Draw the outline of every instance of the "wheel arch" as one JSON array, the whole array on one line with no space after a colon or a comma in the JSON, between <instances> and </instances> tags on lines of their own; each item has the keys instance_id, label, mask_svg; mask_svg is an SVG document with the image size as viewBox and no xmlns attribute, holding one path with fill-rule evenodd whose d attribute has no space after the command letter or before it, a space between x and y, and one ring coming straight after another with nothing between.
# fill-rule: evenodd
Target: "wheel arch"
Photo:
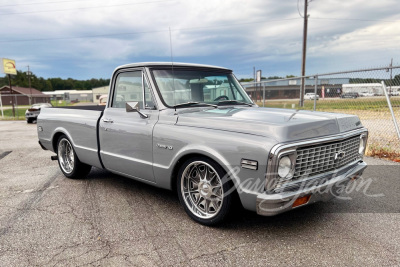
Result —
<instances>
[{"instance_id":1,"label":"wheel arch","mask_svg":"<svg viewBox=\"0 0 400 267\"><path fill-rule=\"evenodd\" d=\"M206 157L214 161L216 161L215 160L205 155L200 153L193 152L183 155L181 155L176 161L173 167L171 174L171 175L170 187L175 193L177 188L176 187L177 177L179 170L184 163L191 158L200 157Z\"/></svg>"},{"instance_id":2,"label":"wheel arch","mask_svg":"<svg viewBox=\"0 0 400 267\"><path fill-rule=\"evenodd\" d=\"M65 135L70 141L74 148L75 146L75 145L71 137L65 129L60 128L55 130L53 136L51 140L52 140L52 146L55 153L57 153L57 145L59 138L63 135Z\"/></svg>"},{"instance_id":3,"label":"wheel arch","mask_svg":"<svg viewBox=\"0 0 400 267\"><path fill-rule=\"evenodd\" d=\"M226 173L232 173L230 169L228 168L227 164L224 164L224 159L221 154L215 153L211 153L203 151L192 151L179 156L179 157L175 162L171 173L171 177L170 188L176 193L177 193L177 189L176 185L178 177L178 174L179 170L184 163L188 160L192 158L199 157L203 157L208 159L214 162L220 166L225 172ZM234 192L235 197L235 201L240 199L237 189L238 189L237 182L230 174L229 178L231 182L232 182L235 189Z\"/></svg>"}]
</instances>

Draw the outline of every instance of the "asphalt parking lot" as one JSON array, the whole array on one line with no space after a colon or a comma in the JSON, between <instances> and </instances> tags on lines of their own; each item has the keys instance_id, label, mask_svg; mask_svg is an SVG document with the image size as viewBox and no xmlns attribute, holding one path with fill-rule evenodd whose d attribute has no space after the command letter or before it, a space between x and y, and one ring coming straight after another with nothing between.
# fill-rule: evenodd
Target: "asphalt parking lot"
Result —
<instances>
[{"instance_id":1,"label":"asphalt parking lot","mask_svg":"<svg viewBox=\"0 0 400 267\"><path fill-rule=\"evenodd\" d=\"M37 143L36 124L29 125L24 122L0 121L0 266L158 266L162 265L279 266L285 265L294 266L304 265L313 266L400 266L400 164L369 158L365 158L369 166L363 177L365 183L347 195L351 200L336 199L330 202L316 204L274 217L262 217L238 208L227 222L217 227L206 227L193 222L185 213L176 196L171 192L153 187L94 168L87 178L82 180L70 180L63 176L56 161L50 161L51 152L42 150Z\"/></svg>"}]
</instances>

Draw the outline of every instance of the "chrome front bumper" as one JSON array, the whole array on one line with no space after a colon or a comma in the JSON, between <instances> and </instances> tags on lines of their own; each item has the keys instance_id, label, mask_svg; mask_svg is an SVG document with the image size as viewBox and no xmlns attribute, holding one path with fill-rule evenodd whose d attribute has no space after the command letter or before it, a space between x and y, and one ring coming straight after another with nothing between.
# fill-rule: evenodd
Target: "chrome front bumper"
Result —
<instances>
[{"instance_id":1,"label":"chrome front bumper","mask_svg":"<svg viewBox=\"0 0 400 267\"><path fill-rule=\"evenodd\" d=\"M344 191L344 189L350 181L360 177L367 166L365 162L362 161L357 163L344 173L333 178L322 185L305 187L296 191L271 194L267 194L265 193L257 195L256 206L257 214L265 216L271 216L291 210L295 208L321 201L327 201L334 198L339 195L337 192ZM297 199L306 196L310 196L309 200L304 204L299 206L293 207L293 204Z\"/></svg>"},{"instance_id":2,"label":"chrome front bumper","mask_svg":"<svg viewBox=\"0 0 400 267\"><path fill-rule=\"evenodd\" d=\"M31 118L37 119L38 115L39 114L25 114L25 117L26 119Z\"/></svg>"}]
</instances>

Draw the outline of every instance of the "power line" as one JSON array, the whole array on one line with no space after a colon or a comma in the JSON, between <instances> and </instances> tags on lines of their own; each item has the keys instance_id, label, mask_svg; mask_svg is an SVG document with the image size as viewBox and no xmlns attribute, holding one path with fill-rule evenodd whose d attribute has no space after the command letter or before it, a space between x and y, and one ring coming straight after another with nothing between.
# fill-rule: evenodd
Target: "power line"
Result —
<instances>
[{"instance_id":1,"label":"power line","mask_svg":"<svg viewBox=\"0 0 400 267\"><path fill-rule=\"evenodd\" d=\"M91 35L82 36L68 37L45 38L30 39L12 40L0 41L0 43L19 42L41 41L60 40L76 39L87 38L92 38L105 37L112 36L127 35L142 34L149 33L164 32L167 30L160 30L156 31L151 31L133 32L119 33L111 34Z\"/></svg>"},{"instance_id":2,"label":"power line","mask_svg":"<svg viewBox=\"0 0 400 267\"><path fill-rule=\"evenodd\" d=\"M341 18L326 18L310 17L310 19L325 20L345 21L365 21L382 22L400 22L400 20L387 20L369 19L363 19L357 18L353 19Z\"/></svg>"},{"instance_id":3,"label":"power line","mask_svg":"<svg viewBox=\"0 0 400 267\"><path fill-rule=\"evenodd\" d=\"M299 14L301 18L305 18L304 17L301 13L299 7L299 1L301 0L298 0L297 3L297 9Z\"/></svg>"},{"instance_id":4,"label":"power line","mask_svg":"<svg viewBox=\"0 0 400 267\"><path fill-rule=\"evenodd\" d=\"M54 4L62 3L75 2L92 1L97 1L95 0L70 0L68 1L62 1L44 2L40 2L28 3L18 4L4 5L0 5L0 7L7 7L18 6L33 5L37 5Z\"/></svg>"},{"instance_id":5,"label":"power line","mask_svg":"<svg viewBox=\"0 0 400 267\"><path fill-rule=\"evenodd\" d=\"M301 18L289 18L285 19L267 20L251 22L237 23L226 24L222 25L213 26L197 27L183 28L172 30L175 31L179 30L182 31L190 31L200 29L220 28L225 27L229 27L242 25L255 24L268 22L287 21L294 20L298 20Z\"/></svg>"},{"instance_id":6,"label":"power line","mask_svg":"<svg viewBox=\"0 0 400 267\"><path fill-rule=\"evenodd\" d=\"M29 14L40 13L59 12L63 11L78 10L91 9L109 7L124 6L133 5L148 4L155 3L177 1L175 0L165 0L161 1L153 1L134 3L128 3L113 5L98 6L92 7L73 8L67 9L52 10L38 11L21 12L17 13L6 13L0 14L0 15L4 16L13 15L18 15Z\"/></svg>"},{"instance_id":7,"label":"power line","mask_svg":"<svg viewBox=\"0 0 400 267\"><path fill-rule=\"evenodd\" d=\"M151 30L153 31L130 32L120 33L104 34L94 35L90 35L66 37L39 38L31 39L9 40L0 40L0 43L23 42L38 41L64 40L72 39L91 38L107 37L114 36L132 35L141 34L154 33L163 32L167 32L170 30ZM285 19L270 20L251 22L241 23L237 23L213 26L202 27L180 28L175 29L171 29L171 31L189 31L205 29L210 29L210 28L214 29L224 27L229 27L242 25L262 23L268 22L281 21L295 20L299 20L301 18L289 18Z\"/></svg>"},{"instance_id":8,"label":"power line","mask_svg":"<svg viewBox=\"0 0 400 267\"><path fill-rule=\"evenodd\" d=\"M23 42L40 41L63 40L73 39L92 38L107 37L116 36L131 35L142 34L153 33L166 32L170 30L153 30L151 31L130 32L116 33L109 34L87 35L79 36L63 37L41 38L30 39L10 40L0 40L0 43ZM230 27L243 25L254 24L269 22L280 21L298 20L301 18L286 18L288 19L267 20L252 22L241 23L237 23L221 25L214 26L196 27L183 28L171 29L171 31L192 31L204 29L211 29L211 28L215 29L225 27ZM384 21L382 20L374 20L352 19L328 18L317 18L313 17L313 19L330 20L349 20L372 21ZM387 22L398 22L396 21L392 21L384 20Z\"/></svg>"}]
</instances>

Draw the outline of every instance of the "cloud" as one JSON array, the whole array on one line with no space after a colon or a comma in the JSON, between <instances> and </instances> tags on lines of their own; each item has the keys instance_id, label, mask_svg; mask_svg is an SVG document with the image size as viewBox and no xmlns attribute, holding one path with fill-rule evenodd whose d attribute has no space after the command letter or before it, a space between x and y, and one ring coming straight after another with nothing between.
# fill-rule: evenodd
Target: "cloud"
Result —
<instances>
[{"instance_id":1,"label":"cloud","mask_svg":"<svg viewBox=\"0 0 400 267\"><path fill-rule=\"evenodd\" d=\"M29 64L35 74L46 77L59 76L85 79L93 77L108 77L117 65L140 61L170 61L170 39L169 28L171 28L173 55L175 61L195 62L225 66L246 75L252 76L253 65L265 70L273 76L278 73L299 74L301 55L303 27L303 21L297 10L297 1L229 0L217 1L205 0L201 1L189 0L160 1L143 0L129 1L125 0L105 1L84 0L55 3L26 5L30 2L15 0L17 1L0 3L1 12L0 17L1 26L0 57L17 58L17 69ZM308 34L307 72L311 73L362 67L366 64L381 65L392 57L399 58L400 54L398 49L400 25L400 16L394 7L397 1L386 0L378 1L348 1L330 0L328 1L312 1L309 5L310 16ZM4 42L13 40L28 40L21 42ZM303 12L302 0L298 9Z\"/></svg>"}]
</instances>

